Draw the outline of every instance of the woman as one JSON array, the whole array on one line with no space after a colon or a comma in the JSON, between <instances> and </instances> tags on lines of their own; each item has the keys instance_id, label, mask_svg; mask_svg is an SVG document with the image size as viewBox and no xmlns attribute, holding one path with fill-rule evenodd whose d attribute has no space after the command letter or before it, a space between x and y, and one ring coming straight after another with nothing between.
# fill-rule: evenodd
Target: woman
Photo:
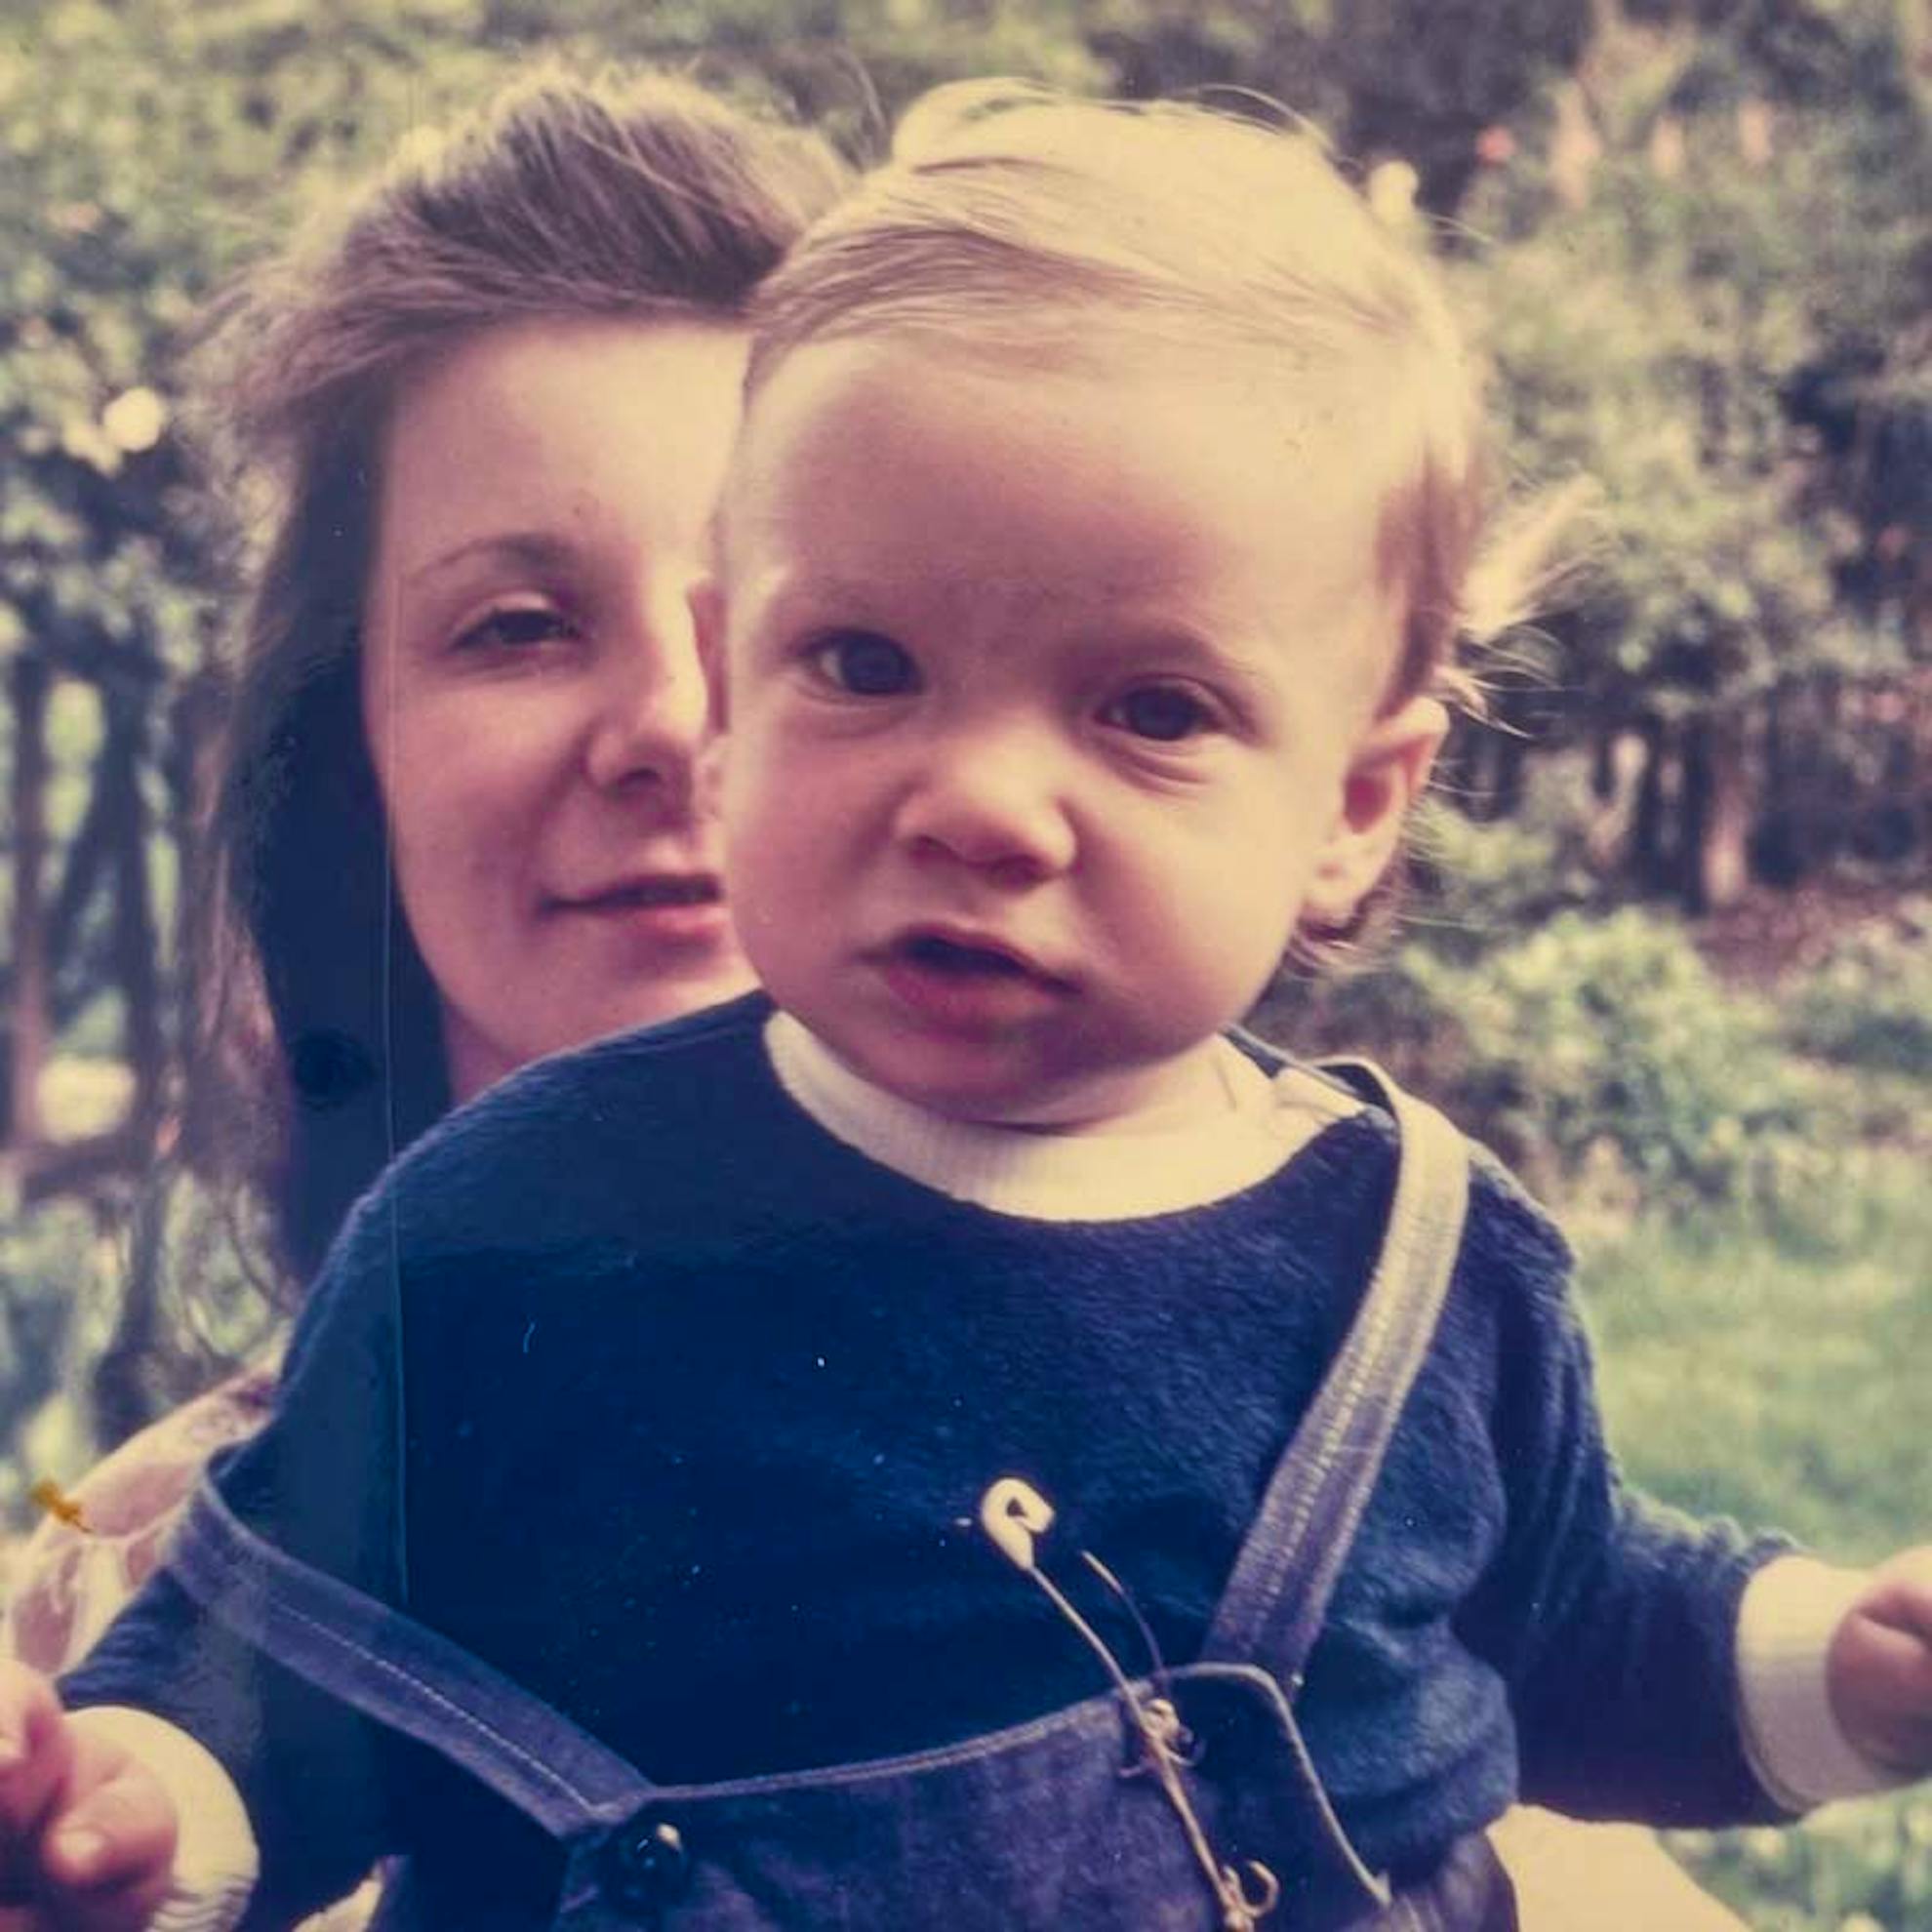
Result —
<instances>
[{"instance_id":1,"label":"woman","mask_svg":"<svg viewBox=\"0 0 1932 1932\"><path fill-rule=\"evenodd\" d=\"M843 168L816 137L749 118L692 86L659 76L587 82L551 72L517 85L428 151L419 140L341 214L240 285L218 317L198 372L242 502L267 496L214 819L218 1084L196 1104L263 1202L286 1279L307 1278L350 1203L392 1155L449 1108L528 1059L608 1030L672 1016L744 989L749 981L718 900L712 832L694 796L703 687L684 601L737 416L744 302L799 230L843 185ZM259 1425L273 1382L266 1364L168 1417L107 1459L75 1491L83 1528L49 1518L17 1565L6 1637L15 1654L51 1672L76 1659L154 1563L159 1540L208 1455Z\"/></svg>"},{"instance_id":2,"label":"woman","mask_svg":"<svg viewBox=\"0 0 1932 1932\"><path fill-rule=\"evenodd\" d=\"M552 77L520 86L425 158L418 144L345 215L240 288L205 358L207 383L249 487L270 486L272 508L247 618L214 840L230 927L219 984L259 983L268 1030L221 1090L244 1143L274 1148L254 1170L290 1280L307 1277L350 1203L389 1157L448 1108L533 1056L729 996L748 983L718 901L710 829L695 798L704 700L683 599L736 417L742 303L800 227L839 190L839 165L811 138L747 121L691 88L660 80L593 85ZM258 1426L273 1380L265 1366L168 1418L110 1457L76 1492L85 1529L48 1522L21 1561L7 1632L15 1653L51 1671L77 1657L154 1563L157 1544L208 1455ZM1704 1903L1653 1851L1636 1855L1659 1869L1667 1902L1641 1921L1687 1928ZM1590 1862L1591 1833L1553 1828L1553 1844ZM1578 1926L1575 1892L1546 1922Z\"/></svg>"}]
</instances>

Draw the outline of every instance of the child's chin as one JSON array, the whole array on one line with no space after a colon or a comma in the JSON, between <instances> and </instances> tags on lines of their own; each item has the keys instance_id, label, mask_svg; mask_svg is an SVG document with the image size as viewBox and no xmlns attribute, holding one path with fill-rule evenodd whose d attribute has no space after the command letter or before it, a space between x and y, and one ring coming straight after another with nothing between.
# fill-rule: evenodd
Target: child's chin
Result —
<instances>
[{"instance_id":1,"label":"child's chin","mask_svg":"<svg viewBox=\"0 0 1932 1932\"><path fill-rule=\"evenodd\" d=\"M879 1083L902 1099L961 1125L1026 1127L1053 1125L1051 1096L1031 1087L937 1079L900 1078Z\"/></svg>"},{"instance_id":2,"label":"child's chin","mask_svg":"<svg viewBox=\"0 0 1932 1932\"><path fill-rule=\"evenodd\" d=\"M1060 1082L997 1067L983 1049L955 1055L926 1051L924 1041L916 1051L850 1051L843 1055L865 1078L897 1098L963 1125L1025 1127L1053 1125L1066 1108Z\"/></svg>"}]
</instances>

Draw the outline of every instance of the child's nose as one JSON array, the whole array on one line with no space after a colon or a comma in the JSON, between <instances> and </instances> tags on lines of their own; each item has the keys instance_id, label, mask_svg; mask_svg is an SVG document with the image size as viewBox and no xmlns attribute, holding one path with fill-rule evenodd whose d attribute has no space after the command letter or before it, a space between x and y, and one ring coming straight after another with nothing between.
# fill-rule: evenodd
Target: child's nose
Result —
<instances>
[{"instance_id":1,"label":"child's nose","mask_svg":"<svg viewBox=\"0 0 1932 1932\"><path fill-rule=\"evenodd\" d=\"M1025 736L986 734L956 745L936 746L900 812L898 830L916 856L943 858L996 875L1003 883L1028 883L1065 870L1072 864L1076 847L1075 831L1055 775L1055 762Z\"/></svg>"}]
</instances>

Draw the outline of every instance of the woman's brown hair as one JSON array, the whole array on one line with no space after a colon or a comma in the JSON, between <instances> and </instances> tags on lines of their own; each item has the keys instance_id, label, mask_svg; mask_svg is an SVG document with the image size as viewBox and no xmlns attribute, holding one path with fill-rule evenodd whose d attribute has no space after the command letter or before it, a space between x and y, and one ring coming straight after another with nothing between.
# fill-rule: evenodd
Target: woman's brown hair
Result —
<instances>
[{"instance_id":1,"label":"woman's brown hair","mask_svg":"<svg viewBox=\"0 0 1932 1932\"><path fill-rule=\"evenodd\" d=\"M227 293L194 359L207 433L251 539L230 715L215 788L205 911L210 1009L191 1119L196 1147L262 1191L282 1263L300 1280L313 1270L347 1207L388 1159L450 1106L436 994L388 876L384 821L362 724L358 634L379 491L378 449L394 397L427 359L491 327L544 317L734 322L797 235L844 187L844 168L816 136L745 113L686 81L659 74L584 78L550 69L523 80L436 141L410 140L386 171Z\"/></svg>"}]
</instances>

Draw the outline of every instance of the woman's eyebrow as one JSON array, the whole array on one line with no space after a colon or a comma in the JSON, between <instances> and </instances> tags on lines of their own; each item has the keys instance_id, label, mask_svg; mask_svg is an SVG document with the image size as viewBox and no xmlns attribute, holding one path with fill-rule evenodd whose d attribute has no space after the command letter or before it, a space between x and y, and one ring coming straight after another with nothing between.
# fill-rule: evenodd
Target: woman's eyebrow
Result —
<instances>
[{"instance_id":1,"label":"woman's eyebrow","mask_svg":"<svg viewBox=\"0 0 1932 1932\"><path fill-rule=\"evenodd\" d=\"M481 557L529 569L553 569L570 557L570 544L550 532L533 531L495 533L467 540L411 569L404 578L406 584L413 584Z\"/></svg>"}]
</instances>

